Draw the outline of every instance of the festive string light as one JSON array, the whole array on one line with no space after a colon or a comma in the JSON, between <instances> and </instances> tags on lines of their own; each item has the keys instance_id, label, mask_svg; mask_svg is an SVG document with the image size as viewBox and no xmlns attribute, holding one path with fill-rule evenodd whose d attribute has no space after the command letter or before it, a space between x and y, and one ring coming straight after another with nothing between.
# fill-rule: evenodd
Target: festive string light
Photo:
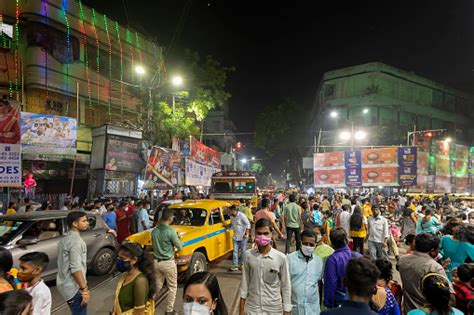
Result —
<instances>
[{"instance_id":1,"label":"festive string light","mask_svg":"<svg viewBox=\"0 0 474 315\"><path fill-rule=\"evenodd\" d=\"M19 101L19 83L18 85L19 77L19 25L19 18L20 14L19 5L19 0L16 0L16 6L15 19L16 19L15 26L15 49L14 53L15 75L15 86L16 100ZM12 98L13 94L11 97Z\"/></svg>"},{"instance_id":2,"label":"festive string light","mask_svg":"<svg viewBox=\"0 0 474 315\"><path fill-rule=\"evenodd\" d=\"M3 31L2 32L1 30L3 30L3 16L1 12L0 13L0 30L1 34L0 33L1 37L2 47L6 47L6 37Z\"/></svg>"},{"instance_id":3,"label":"festive string light","mask_svg":"<svg viewBox=\"0 0 474 315\"><path fill-rule=\"evenodd\" d=\"M103 18L105 26L109 55L109 75L108 94L109 94L108 109L109 121L111 118L111 104L112 84L112 50L110 37L108 24L108 20L106 15L103 15Z\"/></svg>"},{"instance_id":4,"label":"festive string light","mask_svg":"<svg viewBox=\"0 0 474 315\"><path fill-rule=\"evenodd\" d=\"M44 49L44 70L45 68L44 79L45 95L46 103L49 99L49 95L48 76L48 53L47 49ZM48 6L47 0L41 0L42 5L43 17L43 21L45 25L49 25L48 17L47 4ZM45 38L48 38L48 29L49 28L45 27L45 35L44 33Z\"/></svg>"},{"instance_id":5,"label":"festive string light","mask_svg":"<svg viewBox=\"0 0 474 315\"><path fill-rule=\"evenodd\" d=\"M131 60L131 80L134 81L134 75L135 71L134 58L132 42L132 38L130 32L127 27L126 32L126 40L129 45L130 56Z\"/></svg>"},{"instance_id":6,"label":"festive string light","mask_svg":"<svg viewBox=\"0 0 474 315\"><path fill-rule=\"evenodd\" d=\"M92 23L94 31L96 42L96 73L97 97L97 101L98 107L100 104L100 44L96 24L97 21L95 11L92 7Z\"/></svg>"},{"instance_id":7,"label":"festive string light","mask_svg":"<svg viewBox=\"0 0 474 315\"><path fill-rule=\"evenodd\" d=\"M71 46L70 27L68 18L67 14L68 0L63 0L62 3L62 12L64 16L66 27L66 40L67 48L66 69L66 104L65 115L68 116L69 114L69 62L72 62L73 57L71 53ZM69 60L70 57L72 60Z\"/></svg>"},{"instance_id":8,"label":"festive string light","mask_svg":"<svg viewBox=\"0 0 474 315\"><path fill-rule=\"evenodd\" d=\"M120 54L120 109L121 117L122 119L123 111L123 51L120 34L120 30L119 25L117 21L115 21L115 28L117 36L117 40Z\"/></svg>"},{"instance_id":9,"label":"festive string light","mask_svg":"<svg viewBox=\"0 0 474 315\"><path fill-rule=\"evenodd\" d=\"M87 84L88 101L89 113L89 120L92 121L92 106L91 87L91 83L89 67L88 48L87 33L85 23L85 19L83 9L82 2L79 0L80 16L81 21L83 29L83 36L84 54L85 68Z\"/></svg>"}]
</instances>

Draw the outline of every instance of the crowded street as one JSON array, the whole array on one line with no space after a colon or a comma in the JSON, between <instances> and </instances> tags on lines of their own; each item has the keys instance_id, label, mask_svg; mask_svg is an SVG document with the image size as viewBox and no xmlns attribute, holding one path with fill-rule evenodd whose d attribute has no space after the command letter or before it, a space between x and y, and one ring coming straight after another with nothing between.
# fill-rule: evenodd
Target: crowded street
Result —
<instances>
[{"instance_id":1,"label":"crowded street","mask_svg":"<svg viewBox=\"0 0 474 315\"><path fill-rule=\"evenodd\" d=\"M400 1L388 7L385 1L246 2L206 0L0 0L0 315L474 315L474 102L472 0L440 1Z\"/></svg>"}]
</instances>

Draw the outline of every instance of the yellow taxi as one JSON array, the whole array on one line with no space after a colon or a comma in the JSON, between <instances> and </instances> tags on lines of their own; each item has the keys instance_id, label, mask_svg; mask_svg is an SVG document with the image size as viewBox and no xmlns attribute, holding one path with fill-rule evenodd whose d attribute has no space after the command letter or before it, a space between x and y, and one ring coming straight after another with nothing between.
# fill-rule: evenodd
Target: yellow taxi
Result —
<instances>
[{"instance_id":1,"label":"yellow taxi","mask_svg":"<svg viewBox=\"0 0 474 315\"><path fill-rule=\"evenodd\" d=\"M177 231L183 246L182 250L178 251L175 256L179 273L186 272L186 278L197 272L208 270L208 263L222 257L233 250L233 245L232 240L233 234L233 230L230 225L230 218L227 209L231 204L225 201L215 200L187 200L189 201L174 204L168 207L174 210L174 220L171 226ZM145 231L131 235L128 240L132 242L136 242L148 247L152 252L151 229Z\"/></svg>"}]
</instances>

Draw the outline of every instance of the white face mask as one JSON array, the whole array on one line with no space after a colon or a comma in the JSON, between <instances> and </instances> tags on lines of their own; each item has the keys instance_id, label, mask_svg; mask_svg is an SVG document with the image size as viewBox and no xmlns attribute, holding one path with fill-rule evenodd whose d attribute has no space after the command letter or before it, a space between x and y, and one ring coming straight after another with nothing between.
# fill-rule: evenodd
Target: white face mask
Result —
<instances>
[{"instance_id":1,"label":"white face mask","mask_svg":"<svg viewBox=\"0 0 474 315\"><path fill-rule=\"evenodd\" d=\"M309 257L310 255L311 257L314 251L315 247L303 245L301 245L301 250L304 255Z\"/></svg>"},{"instance_id":2,"label":"white face mask","mask_svg":"<svg viewBox=\"0 0 474 315\"><path fill-rule=\"evenodd\" d=\"M183 311L184 315L206 315L210 314L210 308L204 305L194 302L189 302L187 303L183 303Z\"/></svg>"},{"instance_id":3,"label":"white face mask","mask_svg":"<svg viewBox=\"0 0 474 315\"><path fill-rule=\"evenodd\" d=\"M316 242L319 243L322 239L322 238L321 234L317 234L316 237Z\"/></svg>"}]
</instances>

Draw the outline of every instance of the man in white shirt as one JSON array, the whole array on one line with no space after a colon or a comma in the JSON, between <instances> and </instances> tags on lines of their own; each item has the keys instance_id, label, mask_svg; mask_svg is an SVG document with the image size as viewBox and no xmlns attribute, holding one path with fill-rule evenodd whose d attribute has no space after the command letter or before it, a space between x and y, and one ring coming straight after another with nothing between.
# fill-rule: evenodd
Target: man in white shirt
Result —
<instances>
[{"instance_id":1,"label":"man in white shirt","mask_svg":"<svg viewBox=\"0 0 474 315\"><path fill-rule=\"evenodd\" d=\"M19 257L20 265L19 271L17 276L19 281L28 283L28 288L26 289L32 297L32 302L33 310L32 315L36 315L51 314L51 306L52 302L50 289L48 287L41 278L42 273L47 267L49 263L49 258L45 253L39 252L31 252Z\"/></svg>"},{"instance_id":2,"label":"man in white shirt","mask_svg":"<svg viewBox=\"0 0 474 315\"><path fill-rule=\"evenodd\" d=\"M336 226L338 227L342 227L345 231L347 236L348 234L349 236L350 228L350 219L351 215L349 211L350 210L350 206L348 205L343 205L342 208L342 210L338 215L336 219Z\"/></svg>"},{"instance_id":3,"label":"man in white shirt","mask_svg":"<svg viewBox=\"0 0 474 315\"><path fill-rule=\"evenodd\" d=\"M257 244L257 248L249 249L246 254L247 260L244 264L240 289L240 296L239 315L269 315L278 314L289 315L292 309L291 296L291 283L287 258L284 254L272 248L272 224L267 218L262 218L256 222L255 231L255 240Z\"/></svg>"},{"instance_id":4,"label":"man in white shirt","mask_svg":"<svg viewBox=\"0 0 474 315\"><path fill-rule=\"evenodd\" d=\"M388 227L388 223L387 219L380 215L380 211L377 207L373 207L372 211L374 216L368 218L368 247L370 255L374 259L379 259L388 258L388 255L386 251L388 239L390 238L390 232Z\"/></svg>"}]
</instances>

